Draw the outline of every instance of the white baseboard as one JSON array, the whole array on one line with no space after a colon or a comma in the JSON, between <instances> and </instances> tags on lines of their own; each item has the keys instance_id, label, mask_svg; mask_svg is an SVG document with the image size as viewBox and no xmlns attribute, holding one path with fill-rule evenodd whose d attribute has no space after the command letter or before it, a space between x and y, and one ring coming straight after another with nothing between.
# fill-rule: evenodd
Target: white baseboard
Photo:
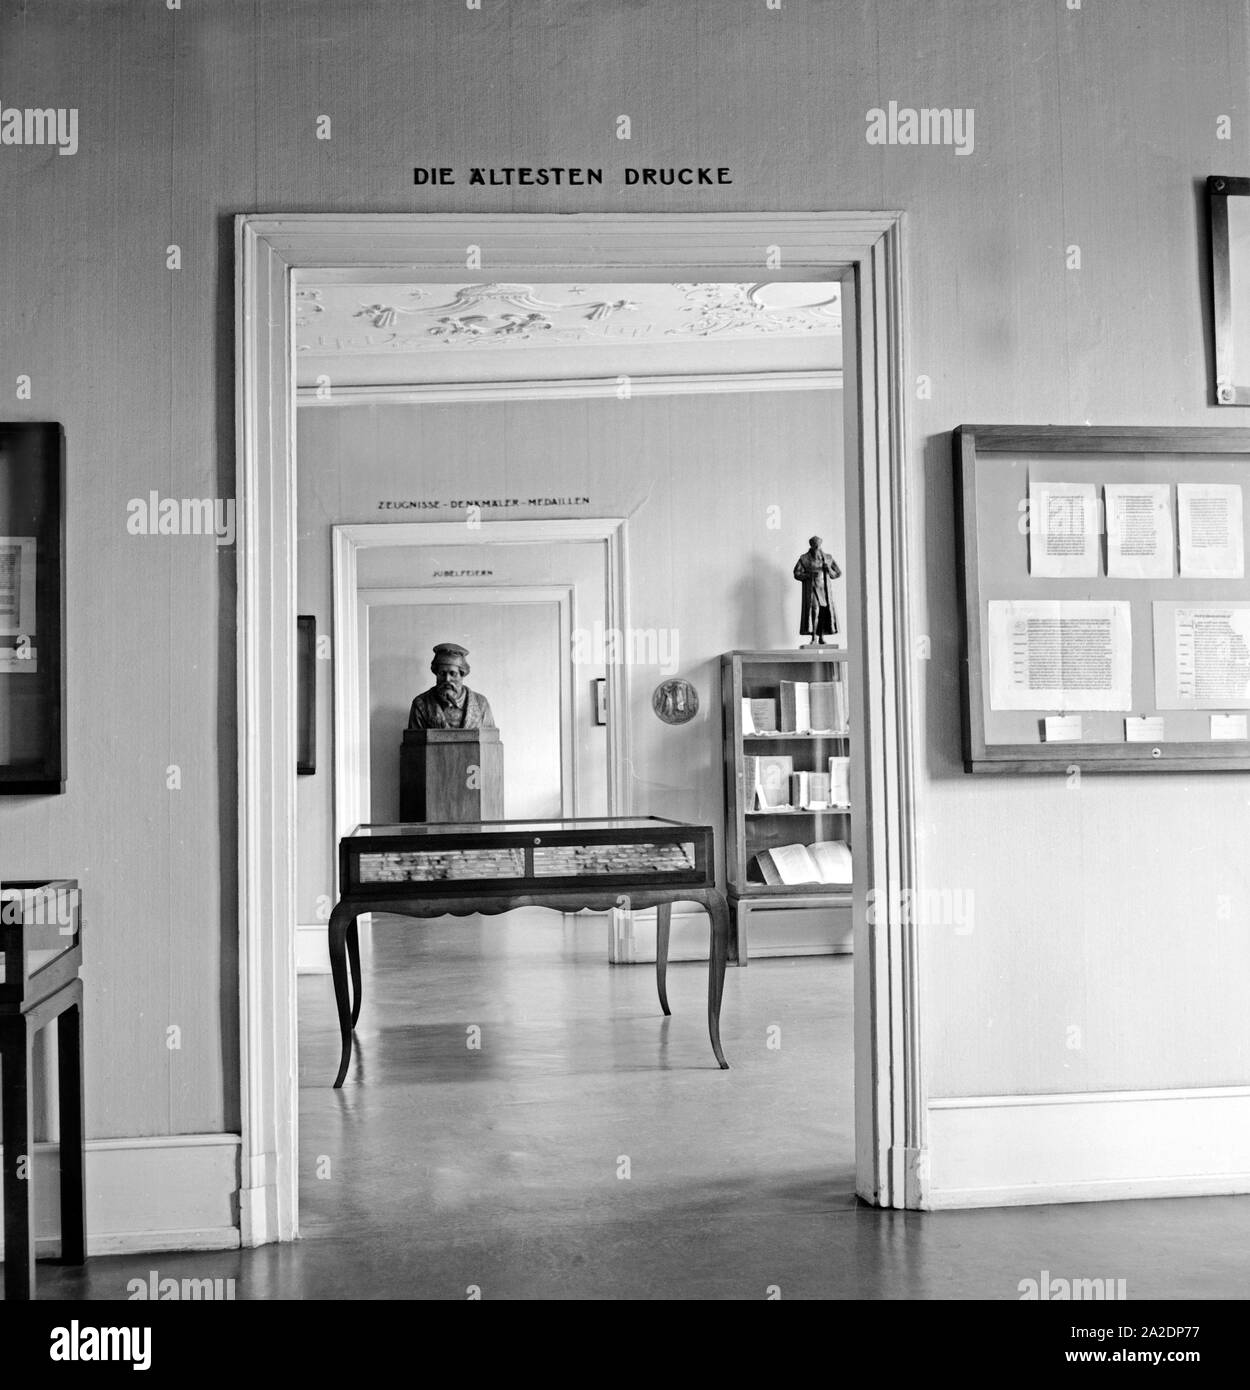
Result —
<instances>
[{"instance_id":1,"label":"white baseboard","mask_svg":"<svg viewBox=\"0 0 1250 1390\"><path fill-rule=\"evenodd\" d=\"M927 1106L926 1165L920 1205L929 1209L1108 1200L1149 1197L1250 1193L1250 1086L1149 1091L1130 1091L934 1099Z\"/></svg>"},{"instance_id":2,"label":"white baseboard","mask_svg":"<svg viewBox=\"0 0 1250 1390\"><path fill-rule=\"evenodd\" d=\"M240 1245L237 1212L240 1136L229 1134L202 1134L177 1136L91 1140L86 1144L87 1244L89 1255L234 1248ZM54 1144L36 1144L34 1154L36 1252L40 1256L55 1253L59 1247L58 1147Z\"/></svg>"},{"instance_id":3,"label":"white baseboard","mask_svg":"<svg viewBox=\"0 0 1250 1390\"><path fill-rule=\"evenodd\" d=\"M615 950L611 952L611 964L655 963L656 957L656 909L648 909L625 913L613 913L619 922L615 938ZM673 906L670 921L669 961L707 961L710 947L710 930L707 914L700 908L689 906Z\"/></svg>"},{"instance_id":4,"label":"white baseboard","mask_svg":"<svg viewBox=\"0 0 1250 1390\"><path fill-rule=\"evenodd\" d=\"M297 924L295 938L296 974L331 974L328 950L328 924L323 923Z\"/></svg>"}]
</instances>

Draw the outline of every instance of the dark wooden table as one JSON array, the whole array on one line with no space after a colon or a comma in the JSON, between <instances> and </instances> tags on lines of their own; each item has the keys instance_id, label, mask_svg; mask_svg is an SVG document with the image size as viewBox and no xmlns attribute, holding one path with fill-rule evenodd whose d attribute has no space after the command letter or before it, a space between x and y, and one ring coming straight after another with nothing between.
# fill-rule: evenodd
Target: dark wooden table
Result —
<instances>
[{"instance_id":1,"label":"dark wooden table","mask_svg":"<svg viewBox=\"0 0 1250 1390\"><path fill-rule=\"evenodd\" d=\"M421 919L446 915L495 915L531 905L566 911L657 908L657 988L662 1012L669 1016L666 982L672 903L682 901L699 902L709 916L708 1026L713 1053L721 1069L727 1069L718 1031L731 926L727 901L713 881L712 829L651 818L606 818L539 822L501 822L461 826L363 826L340 842L340 880L343 892L329 920L329 948L342 1043L341 1060L334 1088L342 1086L351 1059L354 1026L359 1017L362 997L358 918L363 913L384 912ZM422 866L433 858L468 854L497 866L501 856L515 856L516 878L380 881L368 862L390 860L384 871L402 875L405 863L422 865L411 872L433 872ZM575 873L563 868L558 878L544 872L541 855L608 858L616 849L625 853L635 847L673 855L674 864L689 850L689 866L622 873L619 867ZM666 846L681 846L680 854Z\"/></svg>"}]
</instances>

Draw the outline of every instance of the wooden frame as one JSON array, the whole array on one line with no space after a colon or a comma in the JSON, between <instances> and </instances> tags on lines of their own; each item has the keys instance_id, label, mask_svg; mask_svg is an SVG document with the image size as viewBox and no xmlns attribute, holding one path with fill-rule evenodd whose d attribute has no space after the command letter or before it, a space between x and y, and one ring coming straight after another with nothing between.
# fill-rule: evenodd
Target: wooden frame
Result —
<instances>
[{"instance_id":1,"label":"wooden frame","mask_svg":"<svg viewBox=\"0 0 1250 1390\"><path fill-rule=\"evenodd\" d=\"M779 651L735 651L722 654L720 666L726 828L725 849L727 896L735 924L739 966L749 961L749 923L752 909L789 907L801 911L852 907L853 885L785 884L772 885L751 881L748 870L755 852L768 846L766 842L789 843L781 834L816 840L843 838L851 818L851 809L778 813L755 821L756 833L752 835L752 818L763 814L751 809L752 791L744 781L743 760L746 754L790 753L800 760L808 750L818 759L852 753L853 745L849 732L743 735L742 705L747 687L759 684L758 670L792 668L793 679L809 679L815 666L841 667L841 679L849 681L850 657L846 647L830 645ZM830 826L843 831L841 836L830 833Z\"/></svg>"},{"instance_id":2,"label":"wooden frame","mask_svg":"<svg viewBox=\"0 0 1250 1390\"><path fill-rule=\"evenodd\" d=\"M317 711L316 688L316 618L312 615L300 615L297 620L298 642L297 658L299 665L298 681L297 770L298 775L312 775L316 773L316 723Z\"/></svg>"},{"instance_id":3,"label":"wooden frame","mask_svg":"<svg viewBox=\"0 0 1250 1390\"><path fill-rule=\"evenodd\" d=\"M1054 459L1091 455L1106 459L1177 455L1195 457L1245 455L1250 485L1250 430L1210 428L1042 427L963 425L953 434L961 651L964 768L969 773L1071 773L1074 767L1084 771L1126 772L1250 770L1250 741L1176 741L1142 742L1084 740L1058 743L988 741L986 729L988 673L980 657L987 644L982 610L994 595L982 591L978 524L983 505L980 486L983 460L1006 455ZM1158 591L1158 585L1194 584L1192 579L1153 580L1111 579L1101 572L1092 580L1038 580L1038 599L1079 597L1075 591L1052 586L1082 586L1081 598L1101 587L1107 600L1120 599L1131 584L1144 587L1132 597L1140 606L1185 590ZM1221 602L1190 591L1195 603ZM1174 469L1175 481L1200 480ZM1092 470L1089 481L1101 484L1105 479ZM1039 706L1037 716L1052 711ZM1106 712L1121 720L1122 712Z\"/></svg>"},{"instance_id":4,"label":"wooden frame","mask_svg":"<svg viewBox=\"0 0 1250 1390\"><path fill-rule=\"evenodd\" d=\"M65 433L59 422L0 422L0 463L25 475L10 479L0 476L0 495L8 504L0 509L0 536L18 557L18 614L0 629L0 702L13 701L25 708L16 717L9 711L6 719L37 726L41 755L0 764L0 795L51 795L65 793L67 776L66 645Z\"/></svg>"},{"instance_id":5,"label":"wooden frame","mask_svg":"<svg viewBox=\"0 0 1250 1390\"><path fill-rule=\"evenodd\" d=\"M426 279L463 279L466 245L480 248L483 276L554 281L573 275L612 280L758 280L767 262L772 279L841 281L846 341L854 346L844 370L848 516L848 633L862 677L853 694L852 723L867 735L851 791L855 805L855 1078L857 1190L864 1200L883 1206L920 1205L924 1186L917 929L898 914L868 914L869 893L883 897L915 892L914 721L908 507L901 214L896 212L495 215L351 214L240 215L236 220L238 583L239 855L241 1140L240 1226L245 1247L298 1235L294 756L296 563L293 320L294 277L303 270L394 266Z\"/></svg>"},{"instance_id":6,"label":"wooden frame","mask_svg":"<svg viewBox=\"0 0 1250 1390\"><path fill-rule=\"evenodd\" d=\"M1236 235L1238 217L1230 218L1230 200L1239 200L1236 209L1243 208L1250 219L1250 179L1211 175L1206 181L1211 251L1213 326L1216 376L1214 401L1219 405L1250 405L1250 351L1245 350L1250 344L1250 241ZM1238 354L1237 345L1240 339L1244 350ZM1235 299L1240 287L1240 304Z\"/></svg>"}]
</instances>

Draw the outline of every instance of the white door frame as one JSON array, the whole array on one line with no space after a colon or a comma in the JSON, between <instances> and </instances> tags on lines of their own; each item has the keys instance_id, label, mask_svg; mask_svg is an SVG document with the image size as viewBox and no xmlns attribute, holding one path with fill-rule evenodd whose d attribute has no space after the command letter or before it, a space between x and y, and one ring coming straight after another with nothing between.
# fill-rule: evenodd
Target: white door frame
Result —
<instances>
[{"instance_id":1,"label":"white door frame","mask_svg":"<svg viewBox=\"0 0 1250 1390\"><path fill-rule=\"evenodd\" d=\"M559 676L559 726L562 816L577 815L577 762L574 682L572 672L572 633L575 620L573 587L566 585L519 585L366 587L357 589L357 620L355 632L343 642L334 642L336 688L334 718L335 816L334 845L363 821L371 819L369 634L368 615L370 608L480 604L510 605L539 604L555 606L558 626ZM339 664L346 668L342 684L345 698L339 702ZM427 665L420 652L414 655L417 672ZM349 758L356 770L353 777L344 771ZM363 680L351 679L352 670L360 670Z\"/></svg>"},{"instance_id":2,"label":"white door frame","mask_svg":"<svg viewBox=\"0 0 1250 1390\"><path fill-rule=\"evenodd\" d=\"M917 933L905 912L879 910L880 904L907 903L915 886L914 733L902 285L902 214L893 212L693 214L295 214L236 218L237 476L241 1173L239 1199L242 1244L249 1246L298 1236L296 972L295 962L296 600L295 372L293 339L295 272L398 267L425 281L463 281L468 256L484 278L525 280L676 281L840 280L844 296L848 516L848 641L861 673L853 710L864 756L857 760L855 847L855 1078L857 1191L877 1206L919 1205L924 1179Z\"/></svg>"}]
</instances>

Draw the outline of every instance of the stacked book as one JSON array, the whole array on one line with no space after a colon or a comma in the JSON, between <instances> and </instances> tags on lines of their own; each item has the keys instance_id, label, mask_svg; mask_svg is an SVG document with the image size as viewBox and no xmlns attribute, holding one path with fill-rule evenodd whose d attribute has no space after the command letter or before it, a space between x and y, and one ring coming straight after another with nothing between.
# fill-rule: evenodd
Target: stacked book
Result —
<instances>
[{"instance_id":1,"label":"stacked book","mask_svg":"<svg viewBox=\"0 0 1250 1390\"><path fill-rule=\"evenodd\" d=\"M830 807L832 773L797 771L791 774L790 793L792 805L799 809L823 809Z\"/></svg>"},{"instance_id":2,"label":"stacked book","mask_svg":"<svg viewBox=\"0 0 1250 1390\"><path fill-rule=\"evenodd\" d=\"M774 734L778 731L777 722L777 708L775 698L742 698L742 721L744 734Z\"/></svg>"},{"instance_id":3,"label":"stacked book","mask_svg":"<svg viewBox=\"0 0 1250 1390\"><path fill-rule=\"evenodd\" d=\"M831 681L805 682L781 680L779 688L779 727L781 732L844 733L848 727L847 716L846 684L840 675Z\"/></svg>"},{"instance_id":4,"label":"stacked book","mask_svg":"<svg viewBox=\"0 0 1250 1390\"><path fill-rule=\"evenodd\" d=\"M423 882L480 879L515 878L524 877L524 853L521 848L504 848L490 849L435 851L393 851L361 854L360 859L361 883Z\"/></svg>"},{"instance_id":5,"label":"stacked book","mask_svg":"<svg viewBox=\"0 0 1250 1390\"><path fill-rule=\"evenodd\" d=\"M747 793L751 798L751 808L757 810L790 809L791 786L794 773L794 757L788 755L745 755L743 760L744 766L744 777Z\"/></svg>"},{"instance_id":6,"label":"stacked book","mask_svg":"<svg viewBox=\"0 0 1250 1390\"><path fill-rule=\"evenodd\" d=\"M828 760L828 771L795 771L793 755L744 755L744 782L750 800L749 809L759 811L773 810L845 808L850 806L850 757L832 755Z\"/></svg>"},{"instance_id":7,"label":"stacked book","mask_svg":"<svg viewBox=\"0 0 1250 1390\"><path fill-rule=\"evenodd\" d=\"M850 758L846 756L830 756L828 760L829 764L829 802L831 806L845 807L850 805Z\"/></svg>"},{"instance_id":8,"label":"stacked book","mask_svg":"<svg viewBox=\"0 0 1250 1390\"><path fill-rule=\"evenodd\" d=\"M692 847L678 843L619 843L621 844L550 846L536 847L532 853L535 877L558 877L675 872L682 872L693 868Z\"/></svg>"}]
</instances>

